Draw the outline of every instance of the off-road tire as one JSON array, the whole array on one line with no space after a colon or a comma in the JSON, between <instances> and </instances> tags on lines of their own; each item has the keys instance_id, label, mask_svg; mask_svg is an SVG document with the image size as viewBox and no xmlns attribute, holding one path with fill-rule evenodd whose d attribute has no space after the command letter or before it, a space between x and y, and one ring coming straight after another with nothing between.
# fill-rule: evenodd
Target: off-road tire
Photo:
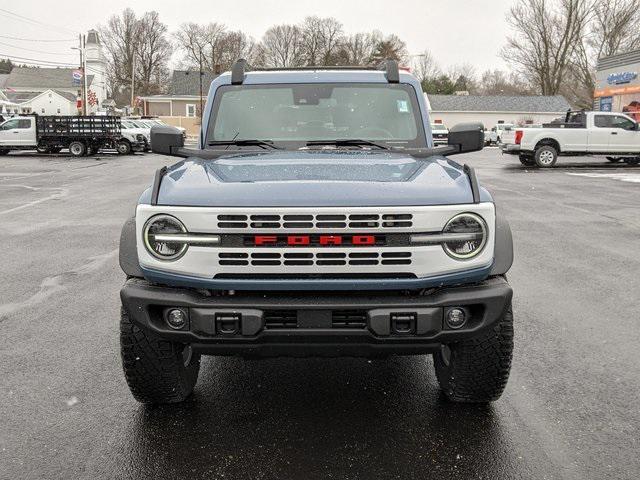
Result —
<instances>
[{"instance_id":1,"label":"off-road tire","mask_svg":"<svg viewBox=\"0 0 640 480\"><path fill-rule=\"evenodd\" d=\"M83 142L75 141L70 143L69 147L69 151L72 156L76 157L80 157L86 154L86 146Z\"/></svg>"},{"instance_id":2,"label":"off-road tire","mask_svg":"<svg viewBox=\"0 0 640 480\"><path fill-rule=\"evenodd\" d=\"M628 157L630 158L625 158L624 161L627 165L634 166L639 164L640 162L640 157Z\"/></svg>"},{"instance_id":3,"label":"off-road tire","mask_svg":"<svg viewBox=\"0 0 640 480\"><path fill-rule=\"evenodd\" d=\"M475 337L446 346L439 352L433 355L436 375L440 386L448 400L456 402L477 403L485 403L496 400L500 397L507 383L511 366L513 347L513 318L511 305L509 305L495 326ZM446 348L449 348L450 355L446 355Z\"/></svg>"},{"instance_id":4,"label":"off-road tire","mask_svg":"<svg viewBox=\"0 0 640 480\"><path fill-rule=\"evenodd\" d=\"M126 140L119 140L116 146L117 153L121 155L127 155L131 153L132 152L132 148L130 143Z\"/></svg>"},{"instance_id":5,"label":"off-road tire","mask_svg":"<svg viewBox=\"0 0 640 480\"><path fill-rule=\"evenodd\" d=\"M135 399L142 403L162 404L183 402L191 394L196 383L200 367L200 355L192 352L186 361L183 354L188 346L182 344L164 340L150 331L141 329L131 321L127 312L122 307L121 311L120 332L121 355L125 377L128 385Z\"/></svg>"},{"instance_id":6,"label":"off-road tire","mask_svg":"<svg viewBox=\"0 0 640 480\"><path fill-rule=\"evenodd\" d=\"M536 165L541 168L549 168L554 166L557 161L558 156L558 152L553 146L547 145L543 145L536 149L534 157Z\"/></svg>"},{"instance_id":7,"label":"off-road tire","mask_svg":"<svg viewBox=\"0 0 640 480\"><path fill-rule=\"evenodd\" d=\"M616 163L623 159L621 158L623 157L615 157L607 156L606 159L611 162L614 163Z\"/></svg>"},{"instance_id":8,"label":"off-road tire","mask_svg":"<svg viewBox=\"0 0 640 480\"><path fill-rule=\"evenodd\" d=\"M536 163L533 157L532 156L524 155L519 155L519 160L522 165L530 167L536 165Z\"/></svg>"}]
</instances>

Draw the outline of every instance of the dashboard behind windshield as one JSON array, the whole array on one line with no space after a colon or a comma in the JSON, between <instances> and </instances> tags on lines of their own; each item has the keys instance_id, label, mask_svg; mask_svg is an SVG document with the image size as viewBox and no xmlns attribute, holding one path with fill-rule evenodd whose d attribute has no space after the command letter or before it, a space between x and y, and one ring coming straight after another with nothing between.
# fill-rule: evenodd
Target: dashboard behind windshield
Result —
<instances>
[{"instance_id":1,"label":"dashboard behind windshield","mask_svg":"<svg viewBox=\"0 0 640 480\"><path fill-rule=\"evenodd\" d=\"M323 84L238 85L220 87L216 94L207 132L207 142L214 142L250 140L271 140L284 146L304 144L309 141L352 139L368 140L386 144L390 147L418 148L427 146L415 91L411 86L400 84Z\"/></svg>"}]
</instances>

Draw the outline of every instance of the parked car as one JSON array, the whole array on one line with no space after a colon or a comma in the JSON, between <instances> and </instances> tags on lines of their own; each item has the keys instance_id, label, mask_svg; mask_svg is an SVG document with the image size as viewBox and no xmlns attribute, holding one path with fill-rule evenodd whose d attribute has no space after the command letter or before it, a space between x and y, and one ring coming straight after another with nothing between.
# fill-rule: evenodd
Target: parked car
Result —
<instances>
[{"instance_id":1,"label":"parked car","mask_svg":"<svg viewBox=\"0 0 640 480\"><path fill-rule=\"evenodd\" d=\"M502 141L502 136L504 132L513 129L514 125L510 123L499 123L494 126L491 130L490 137L490 144L499 145Z\"/></svg>"},{"instance_id":2,"label":"parked car","mask_svg":"<svg viewBox=\"0 0 640 480\"><path fill-rule=\"evenodd\" d=\"M71 155L79 156L96 153L102 148L112 148L125 155L141 147L141 137L121 133L120 122L117 117L100 116L47 116L29 115L14 117L0 124L0 155L4 155L13 150L36 150L41 153L57 153L68 148Z\"/></svg>"},{"instance_id":3,"label":"parked car","mask_svg":"<svg viewBox=\"0 0 640 480\"><path fill-rule=\"evenodd\" d=\"M151 150L150 144L151 140L150 137L150 133L151 127L150 127L139 121L135 121L124 117L121 121L121 125L123 130L134 134L140 134L143 136L145 144L143 150L146 152Z\"/></svg>"},{"instance_id":4,"label":"parked car","mask_svg":"<svg viewBox=\"0 0 640 480\"><path fill-rule=\"evenodd\" d=\"M513 349L512 291L505 276L513 261L510 228L488 191L479 183L472 167L460 165L442 156L480 150L483 146L483 125L467 124L450 128L447 147L434 147L428 132L428 113L418 80L389 60L383 70L348 69L348 76L335 67L252 72L241 59L229 71L215 78L206 104L208 121L202 128L198 149L185 148L181 131L160 125L151 129L153 152L182 158L177 164L157 170L151 187L142 194L132 218L122 228L119 262L127 278L121 291L120 332L124 376L135 399L148 403L182 402L191 394L199 373L201 355L276 356L343 356L434 355L436 377L447 399L462 402L496 401L507 384Z\"/></svg>"},{"instance_id":5,"label":"parked car","mask_svg":"<svg viewBox=\"0 0 640 480\"><path fill-rule=\"evenodd\" d=\"M440 123L431 123L431 128L432 136L434 145L446 145L448 141L448 132L449 132L447 128L444 124Z\"/></svg>"},{"instance_id":6,"label":"parked car","mask_svg":"<svg viewBox=\"0 0 640 480\"><path fill-rule=\"evenodd\" d=\"M167 124L158 118L156 117L141 117L141 121L150 128L157 125L161 126L169 124ZM186 129L183 127L178 126L174 126L174 128L178 129L183 135L186 139Z\"/></svg>"},{"instance_id":7,"label":"parked car","mask_svg":"<svg viewBox=\"0 0 640 480\"><path fill-rule=\"evenodd\" d=\"M604 155L613 163L622 159L631 166L640 163L640 131L637 123L626 115L620 113L602 112L568 111L563 123L554 122L537 129L516 129L514 143L503 145L503 153L518 155L521 163L526 166L551 167L555 165L559 156Z\"/></svg>"}]
</instances>

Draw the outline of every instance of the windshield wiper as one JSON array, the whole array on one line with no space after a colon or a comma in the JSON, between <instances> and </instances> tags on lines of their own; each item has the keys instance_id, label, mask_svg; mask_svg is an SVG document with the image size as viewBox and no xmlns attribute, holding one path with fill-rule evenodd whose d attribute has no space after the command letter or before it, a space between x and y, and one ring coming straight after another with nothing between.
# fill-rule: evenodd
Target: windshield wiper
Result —
<instances>
[{"instance_id":1,"label":"windshield wiper","mask_svg":"<svg viewBox=\"0 0 640 480\"><path fill-rule=\"evenodd\" d=\"M208 144L210 146L229 146L233 145L238 146L258 146L263 148L280 149L280 147L274 145L272 140L246 139L240 139L238 140L223 140L209 141Z\"/></svg>"},{"instance_id":2,"label":"windshield wiper","mask_svg":"<svg viewBox=\"0 0 640 480\"><path fill-rule=\"evenodd\" d=\"M387 150L390 148L387 146L382 144L367 140L359 139L336 139L334 140L319 140L309 141L305 144L308 146L335 145L336 146L372 146L381 149Z\"/></svg>"}]
</instances>

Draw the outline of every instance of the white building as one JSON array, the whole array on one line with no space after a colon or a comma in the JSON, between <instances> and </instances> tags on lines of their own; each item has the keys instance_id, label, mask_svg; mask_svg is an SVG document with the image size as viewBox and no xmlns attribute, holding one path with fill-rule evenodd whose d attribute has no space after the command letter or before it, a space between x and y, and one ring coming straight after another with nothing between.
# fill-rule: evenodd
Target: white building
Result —
<instances>
[{"instance_id":1,"label":"white building","mask_svg":"<svg viewBox=\"0 0 640 480\"><path fill-rule=\"evenodd\" d=\"M76 101L81 96L82 88L81 81L74 79L74 74L79 68L14 67L10 73L5 76L0 84L0 90L9 102L20 105L20 113L29 113L74 115L78 113ZM86 80L88 92L87 98L96 98L95 104L88 103L88 113L94 113L99 109L106 98L106 64L98 32L90 29L87 35L85 54L86 58L87 76Z\"/></svg>"},{"instance_id":2,"label":"white building","mask_svg":"<svg viewBox=\"0 0 640 480\"><path fill-rule=\"evenodd\" d=\"M564 97L559 95L553 96L485 96L463 95L430 95L425 95L429 107L431 122L443 123L449 127L459 123L480 122L487 128L491 128L499 123L514 124L518 125L547 123L558 117L564 116L570 105Z\"/></svg>"}]
</instances>

